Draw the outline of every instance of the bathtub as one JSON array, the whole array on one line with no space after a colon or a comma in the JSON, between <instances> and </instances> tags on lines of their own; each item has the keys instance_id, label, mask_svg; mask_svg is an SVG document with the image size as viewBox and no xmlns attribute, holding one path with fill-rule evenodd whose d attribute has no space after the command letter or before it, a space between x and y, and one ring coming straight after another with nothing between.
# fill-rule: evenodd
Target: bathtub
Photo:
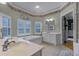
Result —
<instances>
[{"instance_id":1,"label":"bathtub","mask_svg":"<svg viewBox=\"0 0 79 59\"><path fill-rule=\"evenodd\" d=\"M42 36L33 35L29 35L29 36L20 37L23 38L25 40L26 40L30 41L34 43L41 44L42 42Z\"/></svg>"}]
</instances>

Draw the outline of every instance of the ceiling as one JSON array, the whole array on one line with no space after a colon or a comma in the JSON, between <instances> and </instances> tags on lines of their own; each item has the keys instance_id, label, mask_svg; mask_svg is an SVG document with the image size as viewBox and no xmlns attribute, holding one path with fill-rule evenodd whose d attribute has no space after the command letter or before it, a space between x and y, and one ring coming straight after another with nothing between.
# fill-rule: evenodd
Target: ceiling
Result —
<instances>
[{"instance_id":1,"label":"ceiling","mask_svg":"<svg viewBox=\"0 0 79 59\"><path fill-rule=\"evenodd\" d=\"M44 15L49 13L54 12L61 9L62 8L69 3L67 2L9 2L9 5L20 10L24 11L33 15ZM39 8L35 8L36 5L39 5L41 7Z\"/></svg>"}]
</instances>

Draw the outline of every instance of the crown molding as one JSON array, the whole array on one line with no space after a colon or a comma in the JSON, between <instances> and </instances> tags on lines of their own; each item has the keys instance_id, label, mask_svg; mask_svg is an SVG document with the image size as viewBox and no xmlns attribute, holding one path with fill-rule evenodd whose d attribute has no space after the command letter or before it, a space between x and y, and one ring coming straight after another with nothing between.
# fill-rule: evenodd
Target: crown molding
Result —
<instances>
[{"instance_id":1,"label":"crown molding","mask_svg":"<svg viewBox=\"0 0 79 59\"><path fill-rule=\"evenodd\" d=\"M28 10L26 10L22 8L18 7L15 5L14 5L10 2L8 2L7 5L12 9L16 11L17 11L28 14L28 15L33 16L39 16L40 17L52 14L60 11L70 4L72 2L68 2L62 6L53 10L49 10L47 11L48 13L36 14L32 12L31 12Z\"/></svg>"}]
</instances>

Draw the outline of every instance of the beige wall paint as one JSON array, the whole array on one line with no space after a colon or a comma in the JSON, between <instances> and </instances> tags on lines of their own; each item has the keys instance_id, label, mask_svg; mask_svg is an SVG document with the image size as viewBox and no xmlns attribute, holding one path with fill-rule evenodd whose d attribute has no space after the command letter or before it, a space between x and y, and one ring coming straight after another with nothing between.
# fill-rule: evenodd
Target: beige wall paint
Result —
<instances>
[{"instance_id":1,"label":"beige wall paint","mask_svg":"<svg viewBox=\"0 0 79 59\"><path fill-rule=\"evenodd\" d=\"M12 22L11 27L12 31L11 35L16 36L16 30L14 30L18 27L14 26L18 24L15 22L18 20L15 20L19 17L16 15L19 15L19 13L11 9L6 5L0 5L0 12L7 15L11 17L11 24Z\"/></svg>"},{"instance_id":2,"label":"beige wall paint","mask_svg":"<svg viewBox=\"0 0 79 59\"><path fill-rule=\"evenodd\" d=\"M11 28L12 26L12 36L17 36L17 22L18 18L20 15L27 16L30 18L31 22L31 29L32 27L31 32L33 34L35 34L34 29L35 20L36 21L41 21L42 23L42 31L45 31L45 27L43 26L45 26L44 21L48 18L53 18L55 21L55 25L54 23L55 27L54 32L61 32L61 15L65 15L63 14L67 12L70 10L74 10L74 4L71 4L65 8L60 12L57 12L43 17L34 17L27 14L16 11L10 8L6 5L0 5L0 12L5 14L11 17L12 23Z\"/></svg>"},{"instance_id":3,"label":"beige wall paint","mask_svg":"<svg viewBox=\"0 0 79 59\"><path fill-rule=\"evenodd\" d=\"M46 19L50 19L51 18L55 20L55 23L52 22L52 23L54 26L54 30L51 32L60 32L60 12L55 12L57 13L54 13L50 15L48 15L44 17L44 22ZM44 30L45 30L45 29L44 28Z\"/></svg>"},{"instance_id":4,"label":"beige wall paint","mask_svg":"<svg viewBox=\"0 0 79 59\"><path fill-rule=\"evenodd\" d=\"M43 32L45 28L44 27L45 23L44 25L44 21L47 19L45 18L52 17L56 20L55 25L55 32L59 32L60 30L60 20L59 22L60 18L59 15L60 15L59 11L58 13L51 14L53 15L48 15L44 17L34 17L27 14L26 14L13 10L6 5L0 5L0 12L5 14L11 17L12 24L11 25L12 29L11 27L12 31L12 36L17 36L17 22L18 18L20 15L27 16L30 18L31 22L31 26L32 30L31 28L31 34L35 34L34 29L35 27L34 26L36 21L38 21L42 22L42 30Z\"/></svg>"},{"instance_id":5,"label":"beige wall paint","mask_svg":"<svg viewBox=\"0 0 79 59\"><path fill-rule=\"evenodd\" d=\"M13 10L9 7L6 5L4 5L0 4L0 13L6 14L6 15L11 17L11 27L12 31L11 36L17 36L17 21L20 15L27 16L28 16L31 22L31 26L32 30L31 28L31 34L35 34L34 29L34 25L35 21L41 21L42 22L42 26L43 24L43 17L33 17L27 14L23 13ZM43 31L43 26L42 28Z\"/></svg>"}]
</instances>

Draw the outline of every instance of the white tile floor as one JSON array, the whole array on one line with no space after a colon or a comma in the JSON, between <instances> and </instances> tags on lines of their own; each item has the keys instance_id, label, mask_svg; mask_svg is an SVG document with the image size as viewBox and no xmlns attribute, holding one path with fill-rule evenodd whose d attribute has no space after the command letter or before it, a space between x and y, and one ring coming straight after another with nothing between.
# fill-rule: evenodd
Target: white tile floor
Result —
<instances>
[{"instance_id":1,"label":"white tile floor","mask_svg":"<svg viewBox=\"0 0 79 59\"><path fill-rule=\"evenodd\" d=\"M45 43L41 43L43 44L39 44L44 46L43 52L42 50L42 55L45 56L73 56L73 51L69 49L64 47L65 46L59 45L61 46L56 46L49 44Z\"/></svg>"}]
</instances>

